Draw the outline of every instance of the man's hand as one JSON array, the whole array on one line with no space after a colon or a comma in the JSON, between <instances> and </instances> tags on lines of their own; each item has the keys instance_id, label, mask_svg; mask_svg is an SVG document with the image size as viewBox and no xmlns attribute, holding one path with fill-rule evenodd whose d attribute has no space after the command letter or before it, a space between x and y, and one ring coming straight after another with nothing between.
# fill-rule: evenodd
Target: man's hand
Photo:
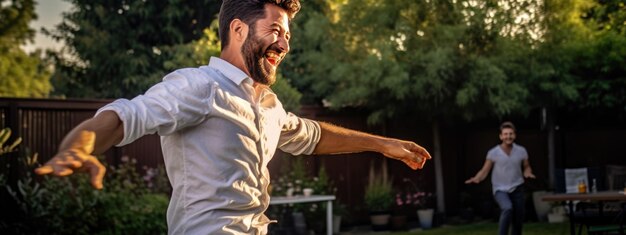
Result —
<instances>
[{"instance_id":1,"label":"man's hand","mask_svg":"<svg viewBox=\"0 0 626 235\"><path fill-rule=\"evenodd\" d=\"M432 158L426 149L412 142L405 141L392 139L387 146L383 154L387 157L399 160L403 162L407 165L413 170L422 169L426 161L427 160Z\"/></svg>"},{"instance_id":2,"label":"man's hand","mask_svg":"<svg viewBox=\"0 0 626 235\"><path fill-rule=\"evenodd\" d=\"M102 183L106 170L106 169L95 156L91 155L94 150L94 145L96 136L94 132L88 131L81 131L76 141L72 143L70 148L65 150L61 150L50 160L41 167L34 170L36 174L41 175L52 174L58 176L66 176L71 174L76 170L84 170L89 172L92 186L97 189L102 189L103 185Z\"/></svg>"},{"instance_id":3,"label":"man's hand","mask_svg":"<svg viewBox=\"0 0 626 235\"><path fill-rule=\"evenodd\" d=\"M525 179L526 178L534 179L536 178L534 174L533 173L529 171L525 171L523 175Z\"/></svg>"},{"instance_id":4,"label":"man's hand","mask_svg":"<svg viewBox=\"0 0 626 235\"><path fill-rule=\"evenodd\" d=\"M466 183L464 184L469 184L473 183L476 184L480 183L480 180L476 177L472 177L464 182Z\"/></svg>"}]
</instances>

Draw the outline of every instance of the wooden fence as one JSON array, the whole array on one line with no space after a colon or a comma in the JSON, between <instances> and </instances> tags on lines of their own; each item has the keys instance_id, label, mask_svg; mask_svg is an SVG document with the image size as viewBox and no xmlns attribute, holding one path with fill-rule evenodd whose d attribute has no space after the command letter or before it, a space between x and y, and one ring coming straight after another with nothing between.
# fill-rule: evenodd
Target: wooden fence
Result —
<instances>
[{"instance_id":1,"label":"wooden fence","mask_svg":"<svg viewBox=\"0 0 626 235\"><path fill-rule=\"evenodd\" d=\"M1 98L0 103L0 126L9 127L13 132L12 138L20 137L23 139L22 148L28 148L30 152L39 154L40 163L49 159L55 154L62 139L72 128L94 115L99 108L110 102L110 100L74 100L32 99L13 99ZM132 156L143 165L154 167L163 162L157 135L148 135L129 145L119 148L113 148L105 153L108 162L115 165L122 155ZM0 164L11 160L9 158L0 159Z\"/></svg>"},{"instance_id":2,"label":"wooden fence","mask_svg":"<svg viewBox=\"0 0 626 235\"><path fill-rule=\"evenodd\" d=\"M444 180L446 214L456 214L463 205L463 195L470 197L472 207L480 209L485 204L491 203L491 208L496 208L491 195L491 184L487 181L479 185L468 186L462 182L481 168L486 151L500 142L497 136L497 126L500 120L489 119L470 122L452 121L441 124L442 161ZM11 128L14 132L14 137L19 136L24 140L22 145L39 154L40 162L44 162L55 153L60 142L67 132L84 120L94 115L97 110L111 100L69 100L0 98L0 125ZM615 118L599 121L597 115L587 119L580 119L581 115L562 112L558 121L559 128L556 134L556 168L587 167L601 167L609 164L618 165L626 165L626 159L620 147L626 140L626 121ZM317 172L323 165L337 187L337 198L349 207L351 214L349 222L358 224L367 223L368 217L363 201L363 195L370 163L380 167L383 158L378 153L360 153L343 155L304 157L306 166L311 173ZM299 112L300 116L333 123L348 128L415 141L432 151L432 131L429 121L401 118L387 123L386 128L367 126L366 121L366 113L356 111L342 112L333 112L313 107L305 107ZM512 120L518 125L517 142L525 146L529 152L531 164L538 179L530 181L531 189L547 189L548 170L547 153L547 132L539 126L540 114L532 114ZM158 135L149 135L121 148L114 148L105 153L108 164L117 164L123 155L127 155L136 159L139 166L155 167L163 162ZM422 171L412 171L399 161L388 161L389 172L393 175L396 186L402 184L402 179L407 178L416 181L423 190L435 192L434 167L430 161ZM269 166L272 178L280 177L280 169L291 160L291 156L278 153L271 162ZM1 157L0 168L15 160L16 158ZM416 220L414 215L408 219Z\"/></svg>"}]
</instances>

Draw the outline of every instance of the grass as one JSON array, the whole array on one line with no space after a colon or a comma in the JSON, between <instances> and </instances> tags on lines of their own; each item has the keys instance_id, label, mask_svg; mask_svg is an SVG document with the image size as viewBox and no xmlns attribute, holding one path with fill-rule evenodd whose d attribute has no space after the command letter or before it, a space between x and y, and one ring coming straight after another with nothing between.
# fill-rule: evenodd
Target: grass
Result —
<instances>
[{"instance_id":1,"label":"grass","mask_svg":"<svg viewBox=\"0 0 626 235\"><path fill-rule=\"evenodd\" d=\"M479 223L475 223L464 225L445 226L422 231L408 232L404 232L390 233L394 235L410 235L414 234L425 235L445 235L449 234L462 235L490 235L497 234L499 224L491 222L481 222ZM523 227L523 234L528 235L543 235L547 234L556 235L566 235L570 234L569 227L569 223L559 223L555 224L545 223L525 223ZM586 231L584 229L582 234L587 235Z\"/></svg>"}]
</instances>

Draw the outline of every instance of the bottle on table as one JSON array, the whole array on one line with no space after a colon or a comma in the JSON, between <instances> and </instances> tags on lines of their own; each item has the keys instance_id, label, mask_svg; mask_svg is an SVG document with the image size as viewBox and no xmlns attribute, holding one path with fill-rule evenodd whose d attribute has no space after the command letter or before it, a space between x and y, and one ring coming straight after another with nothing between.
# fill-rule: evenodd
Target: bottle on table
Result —
<instances>
[{"instance_id":1,"label":"bottle on table","mask_svg":"<svg viewBox=\"0 0 626 235\"><path fill-rule=\"evenodd\" d=\"M586 185L584 180L580 180L582 181L579 181L578 188L578 193L586 193L587 191L587 185Z\"/></svg>"},{"instance_id":2,"label":"bottle on table","mask_svg":"<svg viewBox=\"0 0 626 235\"><path fill-rule=\"evenodd\" d=\"M597 193L597 183L595 178L593 178L592 183L592 187L591 192L593 193Z\"/></svg>"}]
</instances>

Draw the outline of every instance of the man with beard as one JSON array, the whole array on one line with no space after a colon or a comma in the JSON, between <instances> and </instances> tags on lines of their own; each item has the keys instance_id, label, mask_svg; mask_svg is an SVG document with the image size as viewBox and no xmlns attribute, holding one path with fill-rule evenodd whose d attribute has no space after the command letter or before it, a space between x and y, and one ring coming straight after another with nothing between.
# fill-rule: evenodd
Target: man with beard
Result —
<instances>
[{"instance_id":1,"label":"man with beard","mask_svg":"<svg viewBox=\"0 0 626 235\"><path fill-rule=\"evenodd\" d=\"M404 162L413 169L421 168L430 156L424 148L412 142L372 135L302 118L285 111L277 97L269 87L275 80L276 69L289 50L289 22L300 9L299 0L224 0L219 17L222 50L219 58L211 58L207 66L177 70L165 76L163 80L132 100L119 99L101 108L94 117L74 128L63 140L56 155L42 167L36 169L36 174L71 175L74 170L85 169L91 174L91 183L96 188L101 188L105 169L92 154L100 154L112 146L123 146L147 134L159 133L167 172L173 191L167 215L169 234L265 234L270 221L264 214L269 204L268 186L270 181L267 165L277 149L296 155L327 154L373 151Z\"/></svg>"},{"instance_id":2,"label":"man with beard","mask_svg":"<svg viewBox=\"0 0 626 235\"><path fill-rule=\"evenodd\" d=\"M492 189L495 199L501 210L499 221L499 235L504 235L509 234L509 228L512 223L512 234L517 235L522 234L522 227L524 216L524 178L535 178L528 160L528 153L524 147L514 143L516 137L515 132L515 126L510 122L503 122L500 127L500 132L499 136L501 143L488 151L486 160L482 168L476 175L465 181L466 184L477 184L484 180L493 167L492 180Z\"/></svg>"}]
</instances>

